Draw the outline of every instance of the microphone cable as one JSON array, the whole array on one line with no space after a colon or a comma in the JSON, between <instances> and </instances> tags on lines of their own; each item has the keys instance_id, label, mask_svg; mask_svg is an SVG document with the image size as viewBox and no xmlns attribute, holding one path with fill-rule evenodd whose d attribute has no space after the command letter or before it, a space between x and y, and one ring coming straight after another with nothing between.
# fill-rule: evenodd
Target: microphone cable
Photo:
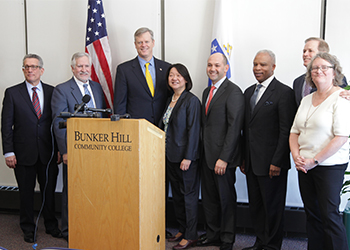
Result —
<instances>
[{"instance_id":1,"label":"microphone cable","mask_svg":"<svg viewBox=\"0 0 350 250\"><path fill-rule=\"evenodd\" d=\"M39 220L45 204L46 200L46 191L48 183L48 174L50 165L54 157L55 151L55 142L54 138L53 129L54 121L56 120L57 116L56 116L54 120L52 122L50 128L51 135L52 151L50 159L47 164L46 169L46 177L45 184L42 196L43 196L42 200L42 204L37 217L35 225L34 236L34 240L33 249L35 250L37 246L36 240L36 236L38 227Z\"/></svg>"}]
</instances>

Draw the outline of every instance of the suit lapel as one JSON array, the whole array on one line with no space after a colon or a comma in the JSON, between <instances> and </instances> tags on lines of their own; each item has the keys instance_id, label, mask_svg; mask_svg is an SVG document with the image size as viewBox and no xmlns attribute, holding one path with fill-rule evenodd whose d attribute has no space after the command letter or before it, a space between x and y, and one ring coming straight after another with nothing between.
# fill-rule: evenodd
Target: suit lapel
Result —
<instances>
[{"instance_id":1,"label":"suit lapel","mask_svg":"<svg viewBox=\"0 0 350 250\"><path fill-rule=\"evenodd\" d=\"M186 89L185 91L183 91L181 95L175 105L172 111L169 119L169 123L170 123L174 116L173 115L173 114L177 114L176 113L179 109L186 98L187 93Z\"/></svg>"},{"instance_id":2,"label":"suit lapel","mask_svg":"<svg viewBox=\"0 0 350 250\"><path fill-rule=\"evenodd\" d=\"M51 106L50 104L51 100L52 99L48 98L48 86L45 85L47 84L42 83L43 90L44 104L44 109L42 111L42 116L46 115L47 111L46 110Z\"/></svg>"},{"instance_id":3,"label":"suit lapel","mask_svg":"<svg viewBox=\"0 0 350 250\"><path fill-rule=\"evenodd\" d=\"M78 104L82 102L82 98L83 96L78 86L77 85L77 84L74 79L73 77L70 82L71 91L72 95L76 102Z\"/></svg>"},{"instance_id":4,"label":"suit lapel","mask_svg":"<svg viewBox=\"0 0 350 250\"><path fill-rule=\"evenodd\" d=\"M98 94L99 92L98 86L96 86L96 83L90 80L89 83L91 88L93 92L96 108L102 108L103 104L102 106L103 100L99 97L102 97Z\"/></svg>"},{"instance_id":5,"label":"suit lapel","mask_svg":"<svg viewBox=\"0 0 350 250\"><path fill-rule=\"evenodd\" d=\"M159 66L159 60L155 58L154 59L155 68L156 80L156 86L155 95L160 91L156 91L161 87L161 82L160 82L162 78L161 75L162 74L166 75L165 74L165 71L163 74L163 70L165 70Z\"/></svg>"},{"instance_id":6,"label":"suit lapel","mask_svg":"<svg viewBox=\"0 0 350 250\"><path fill-rule=\"evenodd\" d=\"M20 87L19 91L25 102L29 107L32 111L35 116L37 117L36 113L34 109L33 104L28 93L27 86L26 88L26 84L24 81L20 86Z\"/></svg>"},{"instance_id":7,"label":"suit lapel","mask_svg":"<svg viewBox=\"0 0 350 250\"><path fill-rule=\"evenodd\" d=\"M142 86L150 96L152 96L147 83L146 79L144 75L137 57L133 60L132 64L133 70L133 71L135 75L138 79L137 83L138 82L141 83ZM156 70L156 75L157 73L157 68ZM157 77L156 78L157 80Z\"/></svg>"},{"instance_id":8,"label":"suit lapel","mask_svg":"<svg viewBox=\"0 0 350 250\"><path fill-rule=\"evenodd\" d=\"M264 106L266 102L270 97L272 95L275 88L276 83L276 79L274 78L269 85L262 96L261 97L257 103L252 114L251 119L255 118L254 117L262 106Z\"/></svg>"},{"instance_id":9,"label":"suit lapel","mask_svg":"<svg viewBox=\"0 0 350 250\"><path fill-rule=\"evenodd\" d=\"M215 103L218 99L219 101L220 96L224 93L228 83L228 79L226 78L225 80L217 90L211 101L209 105L207 114L209 114L213 105L215 105Z\"/></svg>"}]
</instances>

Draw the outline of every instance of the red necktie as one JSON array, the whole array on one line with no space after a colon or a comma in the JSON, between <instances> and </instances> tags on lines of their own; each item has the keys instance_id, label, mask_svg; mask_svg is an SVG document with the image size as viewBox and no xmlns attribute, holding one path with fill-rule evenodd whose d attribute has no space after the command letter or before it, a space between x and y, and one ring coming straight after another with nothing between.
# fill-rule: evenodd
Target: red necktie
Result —
<instances>
[{"instance_id":1,"label":"red necktie","mask_svg":"<svg viewBox=\"0 0 350 250\"><path fill-rule=\"evenodd\" d=\"M210 90L209 97L206 107L206 115L208 110L208 109L211 101L213 97L213 91L214 91L216 87L214 86L212 86Z\"/></svg>"},{"instance_id":2,"label":"red necktie","mask_svg":"<svg viewBox=\"0 0 350 250\"><path fill-rule=\"evenodd\" d=\"M33 90L32 101L34 108L38 118L39 120L41 117L41 111L39 99L36 91L37 87L33 87L32 90Z\"/></svg>"}]
</instances>

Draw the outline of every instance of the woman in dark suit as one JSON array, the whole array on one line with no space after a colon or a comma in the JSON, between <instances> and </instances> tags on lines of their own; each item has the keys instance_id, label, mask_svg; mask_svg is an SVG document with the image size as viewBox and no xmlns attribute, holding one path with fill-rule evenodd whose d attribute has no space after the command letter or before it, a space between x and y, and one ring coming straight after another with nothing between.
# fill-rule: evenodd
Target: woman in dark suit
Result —
<instances>
[{"instance_id":1,"label":"woman in dark suit","mask_svg":"<svg viewBox=\"0 0 350 250\"><path fill-rule=\"evenodd\" d=\"M192 81L186 67L181 64L174 64L167 70L167 82L169 87L173 90L174 94L168 99L165 111L159 125L166 132L166 165L167 177L169 178L171 185L176 218L179 224L179 232L173 237L168 241L181 241L172 249L186 249L196 244L197 240L197 214L199 190L199 180L198 167L199 151L200 129L200 119L201 105L199 99L189 91L192 87Z\"/></svg>"}]
</instances>

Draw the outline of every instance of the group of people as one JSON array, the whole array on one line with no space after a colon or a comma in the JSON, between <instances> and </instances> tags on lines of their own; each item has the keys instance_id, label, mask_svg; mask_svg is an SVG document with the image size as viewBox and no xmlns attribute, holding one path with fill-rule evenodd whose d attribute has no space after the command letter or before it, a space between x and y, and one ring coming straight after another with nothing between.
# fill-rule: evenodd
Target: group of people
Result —
<instances>
[{"instance_id":1,"label":"group of people","mask_svg":"<svg viewBox=\"0 0 350 250\"><path fill-rule=\"evenodd\" d=\"M291 152L298 172L300 190L307 218L308 249L347 249L346 235L338 209L340 201L339 194L349 156L347 139L350 133L350 116L347 111L350 106L349 94L338 87L344 80L338 60L328 53L329 49L324 40L310 37L305 43L303 58L308 73L296 79L293 85L294 90L276 79L274 72L276 66L274 53L269 50L258 51L253 61L253 71L257 83L243 91L225 76L229 68L226 57L220 53L214 53L208 58L206 72L212 85L204 89L201 101L190 91L193 85L188 69L181 63L172 65L153 56L154 39L152 30L140 27L134 34L134 42L138 57L118 65L115 82L114 113L121 114L129 113L132 118L144 118L166 132L166 187L170 182L179 232L175 235L169 235L168 241L179 242L172 249L185 249L195 246L220 246L220 250L231 250L235 241L237 210L235 183L236 179L235 173L237 166L246 175L251 218L257 242L243 250L281 249L283 237L283 222L288 172ZM83 95L90 94L93 107L102 108L106 107L101 86L90 80L91 58L87 53L75 53L72 58L71 65L73 77L66 82L53 87L41 82L40 78L44 71L42 59L34 54L26 55L23 61L24 82L6 90L3 104L1 128L4 154L7 166L14 169L21 196L20 225L24 233L24 240L31 243L35 240L33 216L33 193L37 174L42 194L46 186L44 213L46 232L54 237L63 237L68 240L67 184L67 150L65 129L59 129L59 112L74 112L74 106L81 102ZM54 195L58 170L56 164L63 161L62 226L60 231L54 213ZM198 238L197 230L200 177L206 233ZM54 121L54 139L50 134L50 121Z\"/></svg>"}]
</instances>

